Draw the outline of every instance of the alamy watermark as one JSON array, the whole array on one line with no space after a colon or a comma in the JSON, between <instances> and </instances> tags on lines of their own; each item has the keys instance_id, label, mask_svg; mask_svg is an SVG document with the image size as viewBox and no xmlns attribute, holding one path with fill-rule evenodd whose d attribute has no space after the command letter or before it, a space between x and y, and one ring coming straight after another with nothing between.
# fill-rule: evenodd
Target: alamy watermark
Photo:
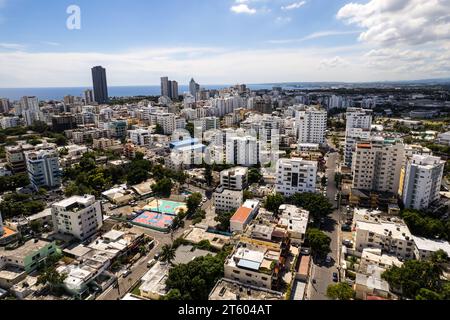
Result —
<instances>
[{"instance_id":1,"label":"alamy watermark","mask_svg":"<svg viewBox=\"0 0 450 320\"><path fill-rule=\"evenodd\" d=\"M70 5L69 7L68 5L66 12L69 16L66 21L66 26L68 30L80 30L81 28L81 8L77 5Z\"/></svg>"}]
</instances>

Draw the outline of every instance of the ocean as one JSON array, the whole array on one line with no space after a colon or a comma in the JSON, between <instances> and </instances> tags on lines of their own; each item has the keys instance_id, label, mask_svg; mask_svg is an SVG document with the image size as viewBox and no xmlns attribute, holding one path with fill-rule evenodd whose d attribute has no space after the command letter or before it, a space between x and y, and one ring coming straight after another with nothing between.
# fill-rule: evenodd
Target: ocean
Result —
<instances>
[{"instance_id":1,"label":"ocean","mask_svg":"<svg viewBox=\"0 0 450 320\"><path fill-rule=\"evenodd\" d=\"M24 96L36 96L40 101L55 100L63 100L64 96L70 95L78 97L82 96L84 91L92 88L86 87L58 87L54 88L0 88L0 98L7 98L13 101L19 100ZM120 97L143 96L156 96L160 95L160 86L109 86L108 89L110 97ZM247 85L251 90L270 89L276 84L257 84L255 85ZM220 89L229 87L232 85L206 85L201 88L210 89ZM190 91L187 85L180 85L179 90L180 94Z\"/></svg>"}]
</instances>

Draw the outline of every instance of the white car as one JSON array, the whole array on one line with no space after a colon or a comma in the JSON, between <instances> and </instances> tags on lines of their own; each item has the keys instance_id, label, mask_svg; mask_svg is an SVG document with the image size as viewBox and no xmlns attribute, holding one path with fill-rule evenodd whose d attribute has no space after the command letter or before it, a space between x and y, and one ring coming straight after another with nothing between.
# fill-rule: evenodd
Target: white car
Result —
<instances>
[{"instance_id":1,"label":"white car","mask_svg":"<svg viewBox=\"0 0 450 320\"><path fill-rule=\"evenodd\" d=\"M132 272L131 270L127 269L128 270L124 270L122 273L122 277L125 278L129 276Z\"/></svg>"}]
</instances>

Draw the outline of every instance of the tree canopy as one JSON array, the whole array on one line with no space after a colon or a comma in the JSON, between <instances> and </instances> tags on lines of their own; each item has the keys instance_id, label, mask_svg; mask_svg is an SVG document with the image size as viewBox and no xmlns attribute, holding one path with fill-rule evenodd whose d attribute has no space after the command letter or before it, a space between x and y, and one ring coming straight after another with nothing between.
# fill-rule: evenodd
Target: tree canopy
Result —
<instances>
[{"instance_id":1,"label":"tree canopy","mask_svg":"<svg viewBox=\"0 0 450 320\"><path fill-rule=\"evenodd\" d=\"M311 228L307 230L306 237L306 244L310 247L313 254L319 257L324 257L329 253L331 252L330 246L331 242L331 238L326 235L325 233L318 229L312 228Z\"/></svg>"},{"instance_id":2,"label":"tree canopy","mask_svg":"<svg viewBox=\"0 0 450 320\"><path fill-rule=\"evenodd\" d=\"M333 206L328 199L324 196L320 194L314 193L298 193L293 195L289 201L291 203L299 207L301 207L310 212L310 216L315 219L319 219L328 216L333 210Z\"/></svg>"},{"instance_id":3,"label":"tree canopy","mask_svg":"<svg viewBox=\"0 0 450 320\"><path fill-rule=\"evenodd\" d=\"M285 203L285 201L284 197L280 194L276 193L278 194L268 195L266 198L264 205L265 208L269 211L277 213L279 209L280 206Z\"/></svg>"},{"instance_id":4,"label":"tree canopy","mask_svg":"<svg viewBox=\"0 0 450 320\"><path fill-rule=\"evenodd\" d=\"M328 297L335 300L350 300L354 298L355 296L355 292L349 284L345 283L339 283L337 284L328 286L327 291L327 297Z\"/></svg>"}]
</instances>

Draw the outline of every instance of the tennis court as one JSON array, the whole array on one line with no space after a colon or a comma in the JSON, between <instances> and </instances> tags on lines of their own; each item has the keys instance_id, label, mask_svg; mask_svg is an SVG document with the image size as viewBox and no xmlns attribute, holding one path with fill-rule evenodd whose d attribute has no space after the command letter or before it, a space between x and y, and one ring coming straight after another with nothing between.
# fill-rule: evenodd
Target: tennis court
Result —
<instances>
[{"instance_id":1,"label":"tennis court","mask_svg":"<svg viewBox=\"0 0 450 320\"><path fill-rule=\"evenodd\" d=\"M187 211L187 207L186 207L185 203L178 202L165 200L154 200L142 209L146 210L161 213L169 215L176 216L179 212L181 210Z\"/></svg>"},{"instance_id":2,"label":"tennis court","mask_svg":"<svg viewBox=\"0 0 450 320\"><path fill-rule=\"evenodd\" d=\"M144 211L143 213L133 220L133 223L135 223L145 227L155 228L160 229L167 229L171 227L175 218L175 216L162 213L153 212L149 211Z\"/></svg>"}]
</instances>

